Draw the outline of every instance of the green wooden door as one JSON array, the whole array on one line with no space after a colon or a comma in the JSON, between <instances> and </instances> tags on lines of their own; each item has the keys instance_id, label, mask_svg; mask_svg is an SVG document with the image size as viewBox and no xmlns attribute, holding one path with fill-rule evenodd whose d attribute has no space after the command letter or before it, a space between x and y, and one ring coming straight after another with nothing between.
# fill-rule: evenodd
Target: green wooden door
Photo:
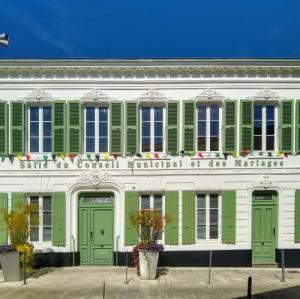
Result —
<instances>
[{"instance_id":1,"label":"green wooden door","mask_svg":"<svg viewBox=\"0 0 300 299\"><path fill-rule=\"evenodd\" d=\"M275 263L276 235L277 203L276 196L271 194L260 195L253 198L252 215L252 264L269 264Z\"/></svg>"},{"instance_id":2,"label":"green wooden door","mask_svg":"<svg viewBox=\"0 0 300 299\"><path fill-rule=\"evenodd\" d=\"M87 264L109 265L113 264L113 242L114 220L113 198L106 195L96 194L90 194L86 195L82 195L79 202L79 240L80 262L82 264Z\"/></svg>"}]
</instances>

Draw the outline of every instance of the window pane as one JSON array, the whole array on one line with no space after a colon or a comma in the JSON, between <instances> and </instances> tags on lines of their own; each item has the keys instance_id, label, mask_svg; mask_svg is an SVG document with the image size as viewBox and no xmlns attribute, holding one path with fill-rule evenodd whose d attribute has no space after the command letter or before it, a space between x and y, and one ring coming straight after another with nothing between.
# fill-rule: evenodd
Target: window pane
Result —
<instances>
[{"instance_id":1,"label":"window pane","mask_svg":"<svg viewBox=\"0 0 300 299\"><path fill-rule=\"evenodd\" d=\"M206 201L205 194L201 194L197 195L197 206L198 210L200 208L204 208L205 210L206 205Z\"/></svg>"},{"instance_id":2,"label":"window pane","mask_svg":"<svg viewBox=\"0 0 300 299\"><path fill-rule=\"evenodd\" d=\"M39 107L30 107L30 121L39 121Z\"/></svg>"},{"instance_id":3,"label":"window pane","mask_svg":"<svg viewBox=\"0 0 300 299\"><path fill-rule=\"evenodd\" d=\"M143 107L142 110L142 121L150 121L150 108L148 107Z\"/></svg>"},{"instance_id":4,"label":"window pane","mask_svg":"<svg viewBox=\"0 0 300 299\"><path fill-rule=\"evenodd\" d=\"M95 135L95 126L93 122L89 122L87 123L86 124L86 136L94 137Z\"/></svg>"},{"instance_id":5,"label":"window pane","mask_svg":"<svg viewBox=\"0 0 300 299\"><path fill-rule=\"evenodd\" d=\"M262 106L260 105L254 105L254 120L262 120Z\"/></svg>"},{"instance_id":6,"label":"window pane","mask_svg":"<svg viewBox=\"0 0 300 299\"><path fill-rule=\"evenodd\" d=\"M206 149L206 138L204 137L198 137L198 150L203 151L207 150Z\"/></svg>"},{"instance_id":7,"label":"window pane","mask_svg":"<svg viewBox=\"0 0 300 299\"><path fill-rule=\"evenodd\" d=\"M155 209L162 210L162 195L154 195L154 206L153 208Z\"/></svg>"},{"instance_id":8,"label":"window pane","mask_svg":"<svg viewBox=\"0 0 300 299\"><path fill-rule=\"evenodd\" d=\"M95 150L95 138L86 138L86 152L94 152Z\"/></svg>"},{"instance_id":9,"label":"window pane","mask_svg":"<svg viewBox=\"0 0 300 299\"><path fill-rule=\"evenodd\" d=\"M210 239L218 239L218 225L210 225Z\"/></svg>"},{"instance_id":10,"label":"window pane","mask_svg":"<svg viewBox=\"0 0 300 299\"><path fill-rule=\"evenodd\" d=\"M206 226L204 225L198 225L197 228L197 239L205 239L206 237Z\"/></svg>"},{"instance_id":11,"label":"window pane","mask_svg":"<svg viewBox=\"0 0 300 299\"><path fill-rule=\"evenodd\" d=\"M210 208L218 208L218 195L216 194L211 194L210 197Z\"/></svg>"},{"instance_id":12,"label":"window pane","mask_svg":"<svg viewBox=\"0 0 300 299\"><path fill-rule=\"evenodd\" d=\"M30 196L30 204L34 204L38 205L39 201L39 197L37 196Z\"/></svg>"},{"instance_id":13,"label":"window pane","mask_svg":"<svg viewBox=\"0 0 300 299\"><path fill-rule=\"evenodd\" d=\"M218 151L219 149L219 137L211 137L210 140L210 151Z\"/></svg>"},{"instance_id":14,"label":"window pane","mask_svg":"<svg viewBox=\"0 0 300 299\"><path fill-rule=\"evenodd\" d=\"M205 225L206 223L206 210L204 209L198 209L197 212L197 224L201 225Z\"/></svg>"},{"instance_id":15,"label":"window pane","mask_svg":"<svg viewBox=\"0 0 300 299\"><path fill-rule=\"evenodd\" d=\"M274 136L267 136L266 141L266 150L274 150Z\"/></svg>"},{"instance_id":16,"label":"window pane","mask_svg":"<svg viewBox=\"0 0 300 299\"><path fill-rule=\"evenodd\" d=\"M219 118L219 107L217 106L211 106L210 111L210 119L213 120L217 120L218 122Z\"/></svg>"},{"instance_id":17,"label":"window pane","mask_svg":"<svg viewBox=\"0 0 300 299\"><path fill-rule=\"evenodd\" d=\"M267 121L267 127L266 132L267 130L267 135L274 135L274 121Z\"/></svg>"},{"instance_id":18,"label":"window pane","mask_svg":"<svg viewBox=\"0 0 300 299\"><path fill-rule=\"evenodd\" d=\"M155 136L163 136L163 126L162 122L156 122L155 125L155 131L154 129Z\"/></svg>"},{"instance_id":19,"label":"window pane","mask_svg":"<svg viewBox=\"0 0 300 299\"><path fill-rule=\"evenodd\" d=\"M262 122L260 121L254 121L254 135L262 135Z\"/></svg>"},{"instance_id":20,"label":"window pane","mask_svg":"<svg viewBox=\"0 0 300 299\"><path fill-rule=\"evenodd\" d=\"M162 121L163 119L163 108L159 107L155 107L154 110L154 121Z\"/></svg>"},{"instance_id":21,"label":"window pane","mask_svg":"<svg viewBox=\"0 0 300 299\"><path fill-rule=\"evenodd\" d=\"M39 152L39 139L37 138L30 138L30 152Z\"/></svg>"},{"instance_id":22,"label":"window pane","mask_svg":"<svg viewBox=\"0 0 300 299\"><path fill-rule=\"evenodd\" d=\"M51 115L51 106L45 106L47 107L43 107L43 121L50 121L52 120Z\"/></svg>"},{"instance_id":23,"label":"window pane","mask_svg":"<svg viewBox=\"0 0 300 299\"><path fill-rule=\"evenodd\" d=\"M31 227L30 230L30 241L32 242L39 241L39 228L37 227Z\"/></svg>"},{"instance_id":24,"label":"window pane","mask_svg":"<svg viewBox=\"0 0 300 299\"><path fill-rule=\"evenodd\" d=\"M157 151L163 151L163 138L161 137L156 137L155 139L155 143L154 150Z\"/></svg>"},{"instance_id":25,"label":"window pane","mask_svg":"<svg viewBox=\"0 0 300 299\"><path fill-rule=\"evenodd\" d=\"M51 122L44 122L43 125L43 133L44 137L47 136L51 136L52 134L51 126Z\"/></svg>"},{"instance_id":26,"label":"window pane","mask_svg":"<svg viewBox=\"0 0 300 299\"><path fill-rule=\"evenodd\" d=\"M107 122L108 118L108 108L104 107L100 107L99 110L99 121L103 122Z\"/></svg>"},{"instance_id":27,"label":"window pane","mask_svg":"<svg viewBox=\"0 0 300 299\"><path fill-rule=\"evenodd\" d=\"M43 241L51 241L52 239L52 234L51 230L52 231L51 227L44 227L43 230Z\"/></svg>"},{"instance_id":28,"label":"window pane","mask_svg":"<svg viewBox=\"0 0 300 299\"><path fill-rule=\"evenodd\" d=\"M107 152L108 150L108 138L100 138L99 141L99 152Z\"/></svg>"},{"instance_id":29,"label":"window pane","mask_svg":"<svg viewBox=\"0 0 300 299\"><path fill-rule=\"evenodd\" d=\"M202 106L199 106L198 109L198 120L206 120L206 107Z\"/></svg>"},{"instance_id":30,"label":"window pane","mask_svg":"<svg viewBox=\"0 0 300 299\"><path fill-rule=\"evenodd\" d=\"M95 108L93 107L86 107L86 121L95 121Z\"/></svg>"},{"instance_id":31,"label":"window pane","mask_svg":"<svg viewBox=\"0 0 300 299\"><path fill-rule=\"evenodd\" d=\"M33 137L35 136L36 137L40 136L39 135L39 123L37 122L31 122L30 125L30 136Z\"/></svg>"},{"instance_id":32,"label":"window pane","mask_svg":"<svg viewBox=\"0 0 300 299\"><path fill-rule=\"evenodd\" d=\"M210 224L218 224L218 209L210 209Z\"/></svg>"},{"instance_id":33,"label":"window pane","mask_svg":"<svg viewBox=\"0 0 300 299\"><path fill-rule=\"evenodd\" d=\"M150 196L148 195L142 195L141 198L141 209L150 209Z\"/></svg>"},{"instance_id":34,"label":"window pane","mask_svg":"<svg viewBox=\"0 0 300 299\"><path fill-rule=\"evenodd\" d=\"M262 137L260 136L254 136L254 150L262 150Z\"/></svg>"},{"instance_id":35,"label":"window pane","mask_svg":"<svg viewBox=\"0 0 300 299\"><path fill-rule=\"evenodd\" d=\"M198 124L198 136L206 136L206 122L204 121L199 121Z\"/></svg>"},{"instance_id":36,"label":"window pane","mask_svg":"<svg viewBox=\"0 0 300 299\"><path fill-rule=\"evenodd\" d=\"M52 146L51 137L46 137L48 138L43 138L43 152L51 152L52 150Z\"/></svg>"},{"instance_id":37,"label":"window pane","mask_svg":"<svg viewBox=\"0 0 300 299\"><path fill-rule=\"evenodd\" d=\"M267 120L274 120L275 111L275 107L272 105L267 105L266 108L266 114Z\"/></svg>"},{"instance_id":38,"label":"window pane","mask_svg":"<svg viewBox=\"0 0 300 299\"><path fill-rule=\"evenodd\" d=\"M143 123L142 128L142 136L145 137L149 137L150 135L150 123Z\"/></svg>"},{"instance_id":39,"label":"window pane","mask_svg":"<svg viewBox=\"0 0 300 299\"><path fill-rule=\"evenodd\" d=\"M99 136L102 137L107 137L108 135L108 124L104 122L100 122L102 123L99 123Z\"/></svg>"},{"instance_id":40,"label":"window pane","mask_svg":"<svg viewBox=\"0 0 300 299\"><path fill-rule=\"evenodd\" d=\"M211 128L210 126L210 135L213 136L218 136L219 134L219 122L213 121L210 124Z\"/></svg>"},{"instance_id":41,"label":"window pane","mask_svg":"<svg viewBox=\"0 0 300 299\"><path fill-rule=\"evenodd\" d=\"M143 137L142 140L142 151L145 152L149 152L150 150L150 138L146 137Z\"/></svg>"},{"instance_id":42,"label":"window pane","mask_svg":"<svg viewBox=\"0 0 300 299\"><path fill-rule=\"evenodd\" d=\"M43 212L43 226L51 226L51 212Z\"/></svg>"},{"instance_id":43,"label":"window pane","mask_svg":"<svg viewBox=\"0 0 300 299\"><path fill-rule=\"evenodd\" d=\"M51 196L44 196L43 199L43 209L44 211L47 210L45 211L49 210L47 211L51 210Z\"/></svg>"}]
</instances>

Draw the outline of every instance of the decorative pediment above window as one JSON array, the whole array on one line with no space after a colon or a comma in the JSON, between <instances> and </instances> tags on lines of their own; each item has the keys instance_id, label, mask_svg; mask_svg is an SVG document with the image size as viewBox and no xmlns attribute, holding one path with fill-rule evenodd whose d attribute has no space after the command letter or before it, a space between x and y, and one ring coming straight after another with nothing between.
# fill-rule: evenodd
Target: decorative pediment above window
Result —
<instances>
[{"instance_id":1,"label":"decorative pediment above window","mask_svg":"<svg viewBox=\"0 0 300 299\"><path fill-rule=\"evenodd\" d=\"M111 97L109 96L103 91L99 89L93 89L88 92L81 98L84 103L106 103L110 101L111 99Z\"/></svg>"},{"instance_id":2,"label":"decorative pediment above window","mask_svg":"<svg viewBox=\"0 0 300 299\"><path fill-rule=\"evenodd\" d=\"M157 90L153 89L150 89L144 93L139 97L137 98L138 102L138 103L147 104L164 103L167 101L167 97L162 93Z\"/></svg>"},{"instance_id":3,"label":"decorative pediment above window","mask_svg":"<svg viewBox=\"0 0 300 299\"><path fill-rule=\"evenodd\" d=\"M53 96L44 90L42 89L34 89L24 98L24 102L27 103L37 103L39 104L44 102L48 102L53 100Z\"/></svg>"},{"instance_id":4,"label":"decorative pediment above window","mask_svg":"<svg viewBox=\"0 0 300 299\"><path fill-rule=\"evenodd\" d=\"M273 90L268 88L264 88L264 89L259 90L251 99L255 101L272 102L279 102L282 97L281 97Z\"/></svg>"},{"instance_id":5,"label":"decorative pediment above window","mask_svg":"<svg viewBox=\"0 0 300 299\"><path fill-rule=\"evenodd\" d=\"M209 88L205 89L198 95L193 99L198 102L212 103L217 102L217 103L221 103L223 102L225 98L216 90L214 89Z\"/></svg>"}]
</instances>

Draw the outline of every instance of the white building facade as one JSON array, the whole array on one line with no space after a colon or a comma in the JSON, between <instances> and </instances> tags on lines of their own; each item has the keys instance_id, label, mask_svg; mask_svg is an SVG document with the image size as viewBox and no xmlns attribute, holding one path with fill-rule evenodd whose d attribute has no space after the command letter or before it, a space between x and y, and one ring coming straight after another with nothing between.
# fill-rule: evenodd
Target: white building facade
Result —
<instances>
[{"instance_id":1,"label":"white building facade","mask_svg":"<svg viewBox=\"0 0 300 299\"><path fill-rule=\"evenodd\" d=\"M300 266L298 256L300 252L300 100L300 60L125 60L0 60L0 203L2 209L16 209L19 202L37 203L39 207L39 225L31 227L30 241L35 245L38 266L65 266L75 264L124 265L126 253L139 241L130 221L130 214L140 208L154 208L171 216L172 221L167 224L160 241L165 248L161 264L172 266L208 266L209 251L213 250L213 265L218 266L250 266L254 264L281 264L280 250L285 249L286 266ZM2 222L0 225L0 243L9 242Z\"/></svg>"}]
</instances>

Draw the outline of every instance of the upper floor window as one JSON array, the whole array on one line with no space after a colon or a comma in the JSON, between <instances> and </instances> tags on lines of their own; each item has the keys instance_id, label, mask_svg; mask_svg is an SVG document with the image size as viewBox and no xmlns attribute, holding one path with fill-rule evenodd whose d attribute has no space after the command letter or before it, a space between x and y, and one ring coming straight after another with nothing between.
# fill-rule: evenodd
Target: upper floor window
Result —
<instances>
[{"instance_id":1,"label":"upper floor window","mask_svg":"<svg viewBox=\"0 0 300 299\"><path fill-rule=\"evenodd\" d=\"M253 138L254 150L265 151L271 151L275 150L275 133L276 121L275 117L276 113L275 114L276 109L275 105L270 105L254 104L254 123Z\"/></svg>"},{"instance_id":2,"label":"upper floor window","mask_svg":"<svg viewBox=\"0 0 300 299\"><path fill-rule=\"evenodd\" d=\"M87 106L85 109L85 122L84 126L85 136L85 152L109 152L108 133L108 107L103 106L95 107Z\"/></svg>"},{"instance_id":3,"label":"upper floor window","mask_svg":"<svg viewBox=\"0 0 300 299\"><path fill-rule=\"evenodd\" d=\"M141 152L163 152L164 150L164 107L142 107L141 110Z\"/></svg>"},{"instance_id":4,"label":"upper floor window","mask_svg":"<svg viewBox=\"0 0 300 299\"><path fill-rule=\"evenodd\" d=\"M220 149L220 105L199 105L197 109L197 151L219 151Z\"/></svg>"},{"instance_id":5,"label":"upper floor window","mask_svg":"<svg viewBox=\"0 0 300 299\"><path fill-rule=\"evenodd\" d=\"M51 106L31 106L28 110L28 119L29 123L28 130L28 144L29 152L33 153L52 152L52 111Z\"/></svg>"}]
</instances>

